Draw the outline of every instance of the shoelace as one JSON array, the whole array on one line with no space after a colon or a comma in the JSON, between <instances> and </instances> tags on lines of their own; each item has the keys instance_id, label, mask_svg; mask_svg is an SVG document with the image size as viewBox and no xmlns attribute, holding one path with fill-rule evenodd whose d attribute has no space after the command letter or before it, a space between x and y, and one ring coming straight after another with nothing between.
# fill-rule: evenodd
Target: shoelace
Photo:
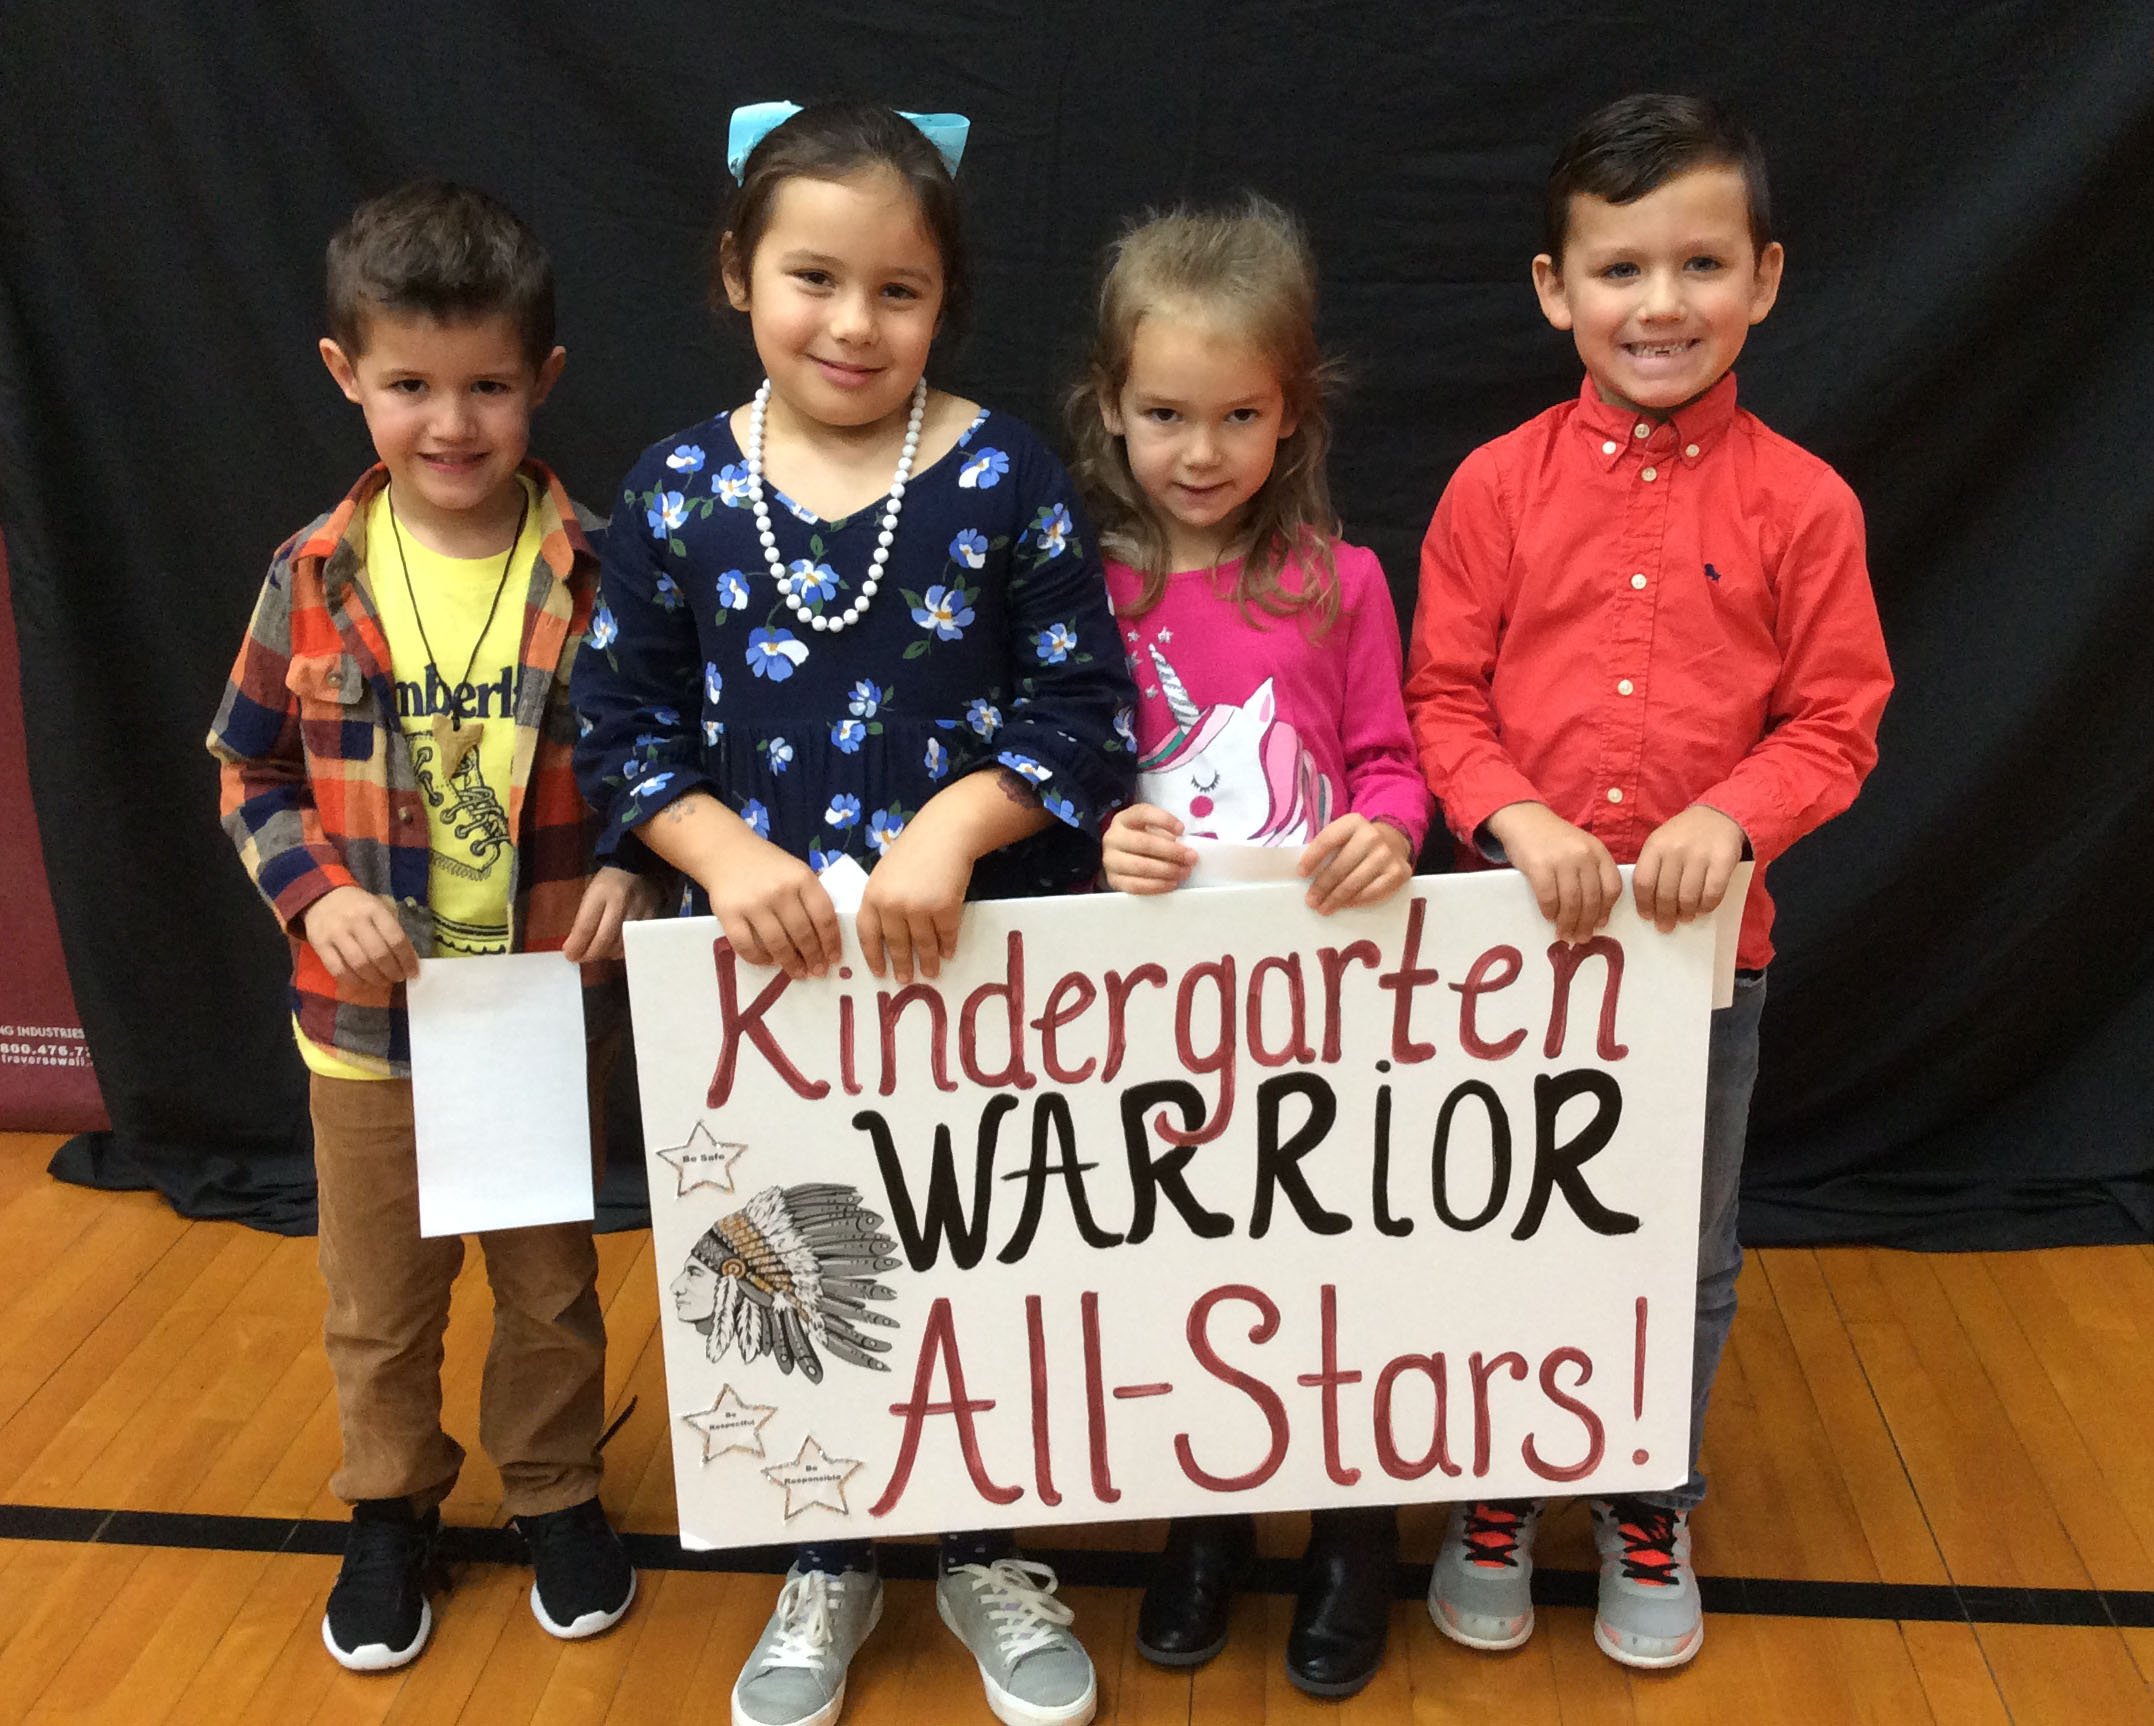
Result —
<instances>
[{"instance_id":1,"label":"shoelace","mask_svg":"<svg viewBox=\"0 0 2154 1726\"><path fill-rule=\"evenodd\" d=\"M1520 1532L1526 1520L1525 1514L1510 1505L1497 1501L1475 1502L1468 1509L1464 1523L1464 1537L1469 1550L1469 1562L1488 1567L1515 1567Z\"/></svg>"},{"instance_id":2,"label":"shoelace","mask_svg":"<svg viewBox=\"0 0 2154 1726\"><path fill-rule=\"evenodd\" d=\"M1508 1569L1519 1567L1519 1530L1525 1527L1525 1512L1497 1500L1467 1505L1467 1563L1472 1564L1501 1564Z\"/></svg>"},{"instance_id":3,"label":"shoelace","mask_svg":"<svg viewBox=\"0 0 2154 1726\"><path fill-rule=\"evenodd\" d=\"M541 1549L551 1552L593 1542L595 1538L594 1521L602 1525L605 1518L593 1500L557 1514L517 1519L517 1528L536 1557Z\"/></svg>"},{"instance_id":4,"label":"shoelace","mask_svg":"<svg viewBox=\"0 0 2154 1726\"><path fill-rule=\"evenodd\" d=\"M1624 1504L1614 1506L1618 1530L1626 1546L1620 1561L1626 1578L1659 1586L1674 1586L1678 1580L1674 1550L1677 1532L1675 1513L1647 1505Z\"/></svg>"},{"instance_id":5,"label":"shoelace","mask_svg":"<svg viewBox=\"0 0 2154 1726\"><path fill-rule=\"evenodd\" d=\"M783 1627L765 1651L761 1665L763 1669L786 1667L813 1669L821 1664L825 1653L834 1642L833 1596L844 1588L850 1578L813 1569L789 1580L780 1593L776 1611Z\"/></svg>"},{"instance_id":6,"label":"shoelace","mask_svg":"<svg viewBox=\"0 0 2154 1726\"><path fill-rule=\"evenodd\" d=\"M1013 1664L1028 1654L1057 1645L1061 1631L1073 1621L1074 1610L1054 1597L1058 1584L1054 1571L1044 1563L1004 1557L989 1565L963 1564L952 1566L949 1573L970 1576L994 1615L993 1628L1002 1652Z\"/></svg>"},{"instance_id":7,"label":"shoelace","mask_svg":"<svg viewBox=\"0 0 2154 1726\"><path fill-rule=\"evenodd\" d=\"M345 1555L340 1568L340 1581L350 1584L363 1595L374 1584L401 1587L408 1571L417 1568L423 1577L431 1559L431 1536L420 1523L361 1517L351 1524Z\"/></svg>"}]
</instances>

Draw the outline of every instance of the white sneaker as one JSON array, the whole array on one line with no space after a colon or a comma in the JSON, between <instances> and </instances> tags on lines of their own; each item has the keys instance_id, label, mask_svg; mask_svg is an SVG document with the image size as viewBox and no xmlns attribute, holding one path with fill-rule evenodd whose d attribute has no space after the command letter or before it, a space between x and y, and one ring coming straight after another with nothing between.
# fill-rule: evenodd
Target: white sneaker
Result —
<instances>
[{"instance_id":1,"label":"white sneaker","mask_svg":"<svg viewBox=\"0 0 2154 1726\"><path fill-rule=\"evenodd\" d=\"M1008 1726L1079 1726L1093 1719L1097 1703L1095 1674L1089 1657L1070 1629L1074 1614L1068 1605L1054 1598L1057 1580L1050 1566L1006 1557L988 1565L960 1564L946 1571L937 1584L937 1607L942 1620L976 1658L991 1711Z\"/></svg>"},{"instance_id":2,"label":"white sneaker","mask_svg":"<svg viewBox=\"0 0 2154 1726\"><path fill-rule=\"evenodd\" d=\"M841 1711L850 1659L880 1618L883 1600L880 1576L871 1571L836 1573L790 1570L771 1618L735 1683L731 1699L732 1726L831 1726Z\"/></svg>"}]
</instances>

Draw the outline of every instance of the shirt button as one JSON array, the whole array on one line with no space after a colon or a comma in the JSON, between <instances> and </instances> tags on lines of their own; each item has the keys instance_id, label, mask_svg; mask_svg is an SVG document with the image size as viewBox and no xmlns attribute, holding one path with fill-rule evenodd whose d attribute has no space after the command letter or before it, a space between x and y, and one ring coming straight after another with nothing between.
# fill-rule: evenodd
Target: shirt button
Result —
<instances>
[{"instance_id":1,"label":"shirt button","mask_svg":"<svg viewBox=\"0 0 2154 1726\"><path fill-rule=\"evenodd\" d=\"M1619 681L1617 685L1618 693L1626 697L1632 695L1634 691L1633 681L1626 678Z\"/></svg>"},{"instance_id":2,"label":"shirt button","mask_svg":"<svg viewBox=\"0 0 2154 1726\"><path fill-rule=\"evenodd\" d=\"M1634 426L1632 435L1636 438L1641 439L1648 438L1651 434L1651 426L1644 422L1639 422Z\"/></svg>"},{"instance_id":3,"label":"shirt button","mask_svg":"<svg viewBox=\"0 0 2154 1726\"><path fill-rule=\"evenodd\" d=\"M1602 453L1609 455L1616 453L1618 446L1614 440L1607 440L1602 444Z\"/></svg>"},{"instance_id":4,"label":"shirt button","mask_svg":"<svg viewBox=\"0 0 2154 1726\"><path fill-rule=\"evenodd\" d=\"M1623 800L1624 794L1620 787L1611 787L1607 792L1607 800L1612 804L1620 804Z\"/></svg>"},{"instance_id":5,"label":"shirt button","mask_svg":"<svg viewBox=\"0 0 2154 1726\"><path fill-rule=\"evenodd\" d=\"M1631 579L1631 585L1634 589L1643 590L1648 584L1648 577L1641 572L1633 575Z\"/></svg>"},{"instance_id":6,"label":"shirt button","mask_svg":"<svg viewBox=\"0 0 2154 1726\"><path fill-rule=\"evenodd\" d=\"M408 809L400 809L398 816L401 823L408 824L412 821L412 812Z\"/></svg>"},{"instance_id":7,"label":"shirt button","mask_svg":"<svg viewBox=\"0 0 2154 1726\"><path fill-rule=\"evenodd\" d=\"M1693 442L1685 446L1685 456L1695 460L1700 454L1700 447Z\"/></svg>"},{"instance_id":8,"label":"shirt button","mask_svg":"<svg viewBox=\"0 0 2154 1726\"><path fill-rule=\"evenodd\" d=\"M1653 467L1648 467L1642 470L1641 478L1648 483L1657 478L1657 469Z\"/></svg>"}]
</instances>

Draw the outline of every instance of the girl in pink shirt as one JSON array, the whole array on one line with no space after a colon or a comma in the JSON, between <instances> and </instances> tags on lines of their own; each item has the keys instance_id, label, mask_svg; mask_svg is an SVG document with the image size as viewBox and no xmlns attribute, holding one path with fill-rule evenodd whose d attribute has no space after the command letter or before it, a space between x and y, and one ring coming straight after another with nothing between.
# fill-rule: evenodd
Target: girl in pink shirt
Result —
<instances>
[{"instance_id":1,"label":"girl in pink shirt","mask_svg":"<svg viewBox=\"0 0 2154 1726\"><path fill-rule=\"evenodd\" d=\"M1322 400L1330 375L1314 339L1315 265L1297 224L1281 209L1254 197L1227 211L1178 210L1136 226L1112 248L1091 360L1069 403L1074 473L1107 554L1106 576L1139 690L1133 740L1140 753L1139 800L1115 816L1104 837L1106 884L1130 893L1167 893L1184 883L1200 858L1190 840L1297 847L1309 905L1323 914L1388 898L1407 882L1432 811L1401 699L1401 651L1395 609L1376 557L1337 539L1324 465L1329 436ZM1396 1551L1395 1515L1387 1506L1315 1511L1285 1660L1293 1683L1314 1695L1353 1694L1382 1662ZM1177 1518L1139 1612L1138 1650L1163 1666L1199 1665L1224 1647L1232 1593L1255 1550L1248 1516Z\"/></svg>"}]
</instances>

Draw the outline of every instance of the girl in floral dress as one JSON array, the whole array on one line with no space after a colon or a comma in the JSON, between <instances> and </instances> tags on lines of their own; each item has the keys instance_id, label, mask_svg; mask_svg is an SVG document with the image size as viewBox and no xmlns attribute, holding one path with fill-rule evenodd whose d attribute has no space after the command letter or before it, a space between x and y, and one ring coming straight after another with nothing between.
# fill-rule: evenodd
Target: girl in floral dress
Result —
<instances>
[{"instance_id":1,"label":"girl in floral dress","mask_svg":"<svg viewBox=\"0 0 2154 1726\"><path fill-rule=\"evenodd\" d=\"M902 117L880 107L762 105L735 114L728 158L740 183L715 262L713 296L745 316L767 379L752 401L653 445L629 474L605 543L601 599L575 677L581 785L614 832L629 829L687 875L743 960L819 977L839 960L838 925L819 871L848 855L871 869L855 930L870 969L906 984L951 958L963 901L1067 889L1094 877L1103 822L1132 793L1134 699L1095 551L1064 468L1022 423L926 386L932 340L963 313L967 282L951 174L964 123L951 116ZM1006 1534L945 1535L938 1608L979 1662L990 1704L1005 1721L1080 1722L1093 1715L1094 1677L1047 1568L1016 1559ZM732 1696L737 1726L808 1726L837 1718L850 1656L881 1610L872 1547L862 1540L803 1547Z\"/></svg>"}]
</instances>

